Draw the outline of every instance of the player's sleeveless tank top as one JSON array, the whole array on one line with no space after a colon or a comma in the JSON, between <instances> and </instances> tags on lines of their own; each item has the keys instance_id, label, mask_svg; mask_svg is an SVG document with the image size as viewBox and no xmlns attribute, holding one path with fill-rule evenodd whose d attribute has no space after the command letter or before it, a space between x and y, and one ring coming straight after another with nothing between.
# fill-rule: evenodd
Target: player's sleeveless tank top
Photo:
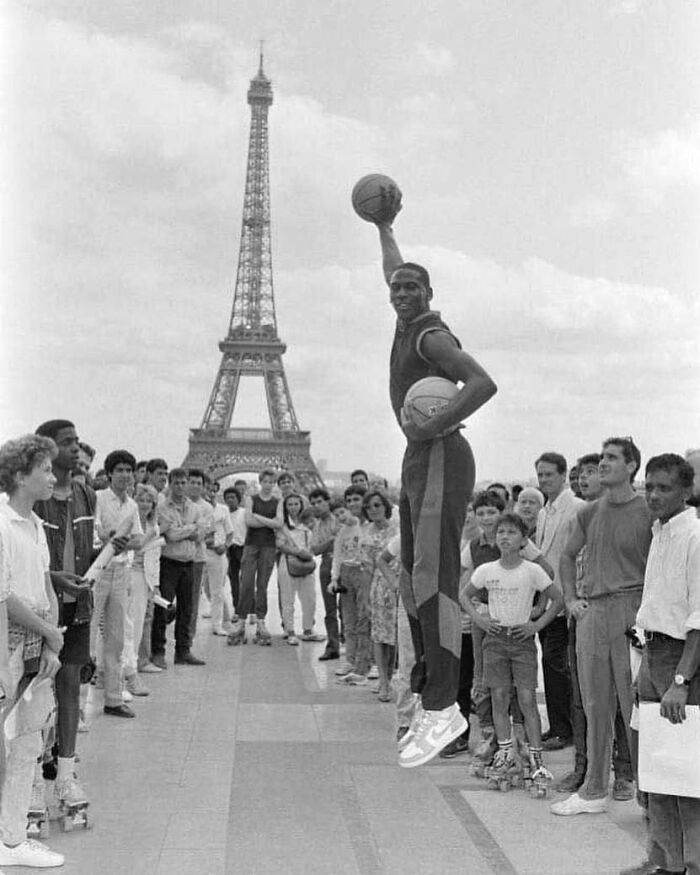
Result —
<instances>
[{"instance_id":1,"label":"player's sleeveless tank top","mask_svg":"<svg viewBox=\"0 0 700 875\"><path fill-rule=\"evenodd\" d=\"M428 362L419 352L419 347L424 335L432 331L442 331L450 335L461 348L458 340L454 336L437 311L429 311L406 324L397 322L390 358L390 398L395 415L400 425L400 415L406 393L412 384L428 376L437 376L450 379L442 369Z\"/></svg>"},{"instance_id":2,"label":"player's sleeveless tank top","mask_svg":"<svg viewBox=\"0 0 700 875\"><path fill-rule=\"evenodd\" d=\"M246 541L246 545L257 546L275 546L275 530L266 527L262 528L255 528L249 527L247 532ZM267 500L263 500L257 495L252 496L252 512L261 516L272 519L276 516L278 499L273 497Z\"/></svg>"}]
</instances>

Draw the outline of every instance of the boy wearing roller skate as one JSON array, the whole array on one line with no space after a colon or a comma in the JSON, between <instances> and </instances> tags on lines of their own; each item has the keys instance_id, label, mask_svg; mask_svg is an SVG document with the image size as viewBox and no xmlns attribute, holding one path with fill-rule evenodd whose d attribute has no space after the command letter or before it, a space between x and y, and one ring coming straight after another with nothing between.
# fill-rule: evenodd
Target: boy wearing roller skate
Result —
<instances>
[{"instance_id":1,"label":"boy wearing roller skate","mask_svg":"<svg viewBox=\"0 0 700 875\"><path fill-rule=\"evenodd\" d=\"M518 702L523 713L529 746L529 770L534 786L546 786L552 775L543 767L540 718L536 703L537 661L534 636L557 616L563 602L562 595L541 567L522 558L520 552L527 542L527 524L515 513L503 513L496 526L496 544L500 551L500 559L483 564L475 570L467 587L463 603L474 624L484 631L483 653L485 685L490 689L494 722L498 741L498 748L491 772L494 781L511 783L520 770L513 749L509 711L512 686L516 689ZM533 597L540 592L549 600L549 607L535 620L531 619ZM488 597L488 613L479 613L472 600L480 595L480 590L486 590Z\"/></svg>"}]
</instances>

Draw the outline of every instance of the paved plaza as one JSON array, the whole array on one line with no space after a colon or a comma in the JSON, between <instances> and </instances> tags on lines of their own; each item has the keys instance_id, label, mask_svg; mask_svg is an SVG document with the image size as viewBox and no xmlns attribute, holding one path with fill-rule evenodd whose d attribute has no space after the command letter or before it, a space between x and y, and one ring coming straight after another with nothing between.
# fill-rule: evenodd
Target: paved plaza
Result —
<instances>
[{"instance_id":1,"label":"paved plaza","mask_svg":"<svg viewBox=\"0 0 700 875\"><path fill-rule=\"evenodd\" d=\"M611 875L643 857L644 837L640 811L635 802L612 803L608 814L555 819L545 802L532 799L523 792L495 793L469 774L468 759L440 760L410 771L396 765L394 705L379 703L369 688L346 688L333 683L337 662L318 662L323 644L287 645L280 636L278 622L272 617L273 645L232 647L210 633L210 621L201 619L194 651L208 660L206 667L171 666L160 675L143 676L152 691L149 698L135 700L136 720L103 717L101 692L90 689L91 731L79 737L80 773L90 794L94 829L63 835L54 823L49 844L66 855L65 875L274 875L430 875L435 872L480 875ZM568 770L572 749L547 757L556 778Z\"/></svg>"}]
</instances>

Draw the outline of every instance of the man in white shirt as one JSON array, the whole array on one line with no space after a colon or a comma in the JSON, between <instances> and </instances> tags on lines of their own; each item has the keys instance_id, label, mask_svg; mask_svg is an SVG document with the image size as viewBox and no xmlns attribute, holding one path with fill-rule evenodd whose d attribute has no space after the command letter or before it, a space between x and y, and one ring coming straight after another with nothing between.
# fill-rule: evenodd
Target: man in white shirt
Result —
<instances>
[{"instance_id":1,"label":"man in white shirt","mask_svg":"<svg viewBox=\"0 0 700 875\"><path fill-rule=\"evenodd\" d=\"M700 524L693 509L685 507L693 485L694 470L680 455L670 453L649 459L645 473L645 489L648 508L655 519L652 528L652 539L646 566L642 599L637 615L637 626L644 631L645 642L642 665L637 681L640 701L660 702L660 715L676 725L686 719L686 705L700 705ZM627 875L654 873L700 873L700 799L653 793L648 793L648 823L650 858L639 866L626 870Z\"/></svg>"},{"instance_id":2,"label":"man in white shirt","mask_svg":"<svg viewBox=\"0 0 700 875\"><path fill-rule=\"evenodd\" d=\"M0 446L0 489L9 496L7 502L0 504L0 601L5 602L9 624L6 641L9 645L9 668L6 653L0 654L0 680L9 706L18 699L33 680L54 678L60 667L59 655L64 644L62 631L57 628L58 606L49 573L49 551L41 520L32 510L35 502L47 500L51 497L56 479L52 471L52 459L57 453L55 442L43 436L28 435ZM34 775L43 744L41 728L6 740L0 800L0 866L61 867L65 858L38 842L26 838L27 815L30 805Z\"/></svg>"},{"instance_id":3,"label":"man in white shirt","mask_svg":"<svg viewBox=\"0 0 700 875\"><path fill-rule=\"evenodd\" d=\"M227 568L227 548L233 538L233 528L228 507L217 502L218 483L206 476L206 489L207 501L211 508L205 536L206 554L206 572L211 603L212 633L221 636L228 635L223 627L225 603L229 606L229 617L233 613L231 600L224 588Z\"/></svg>"},{"instance_id":4,"label":"man in white shirt","mask_svg":"<svg viewBox=\"0 0 700 875\"><path fill-rule=\"evenodd\" d=\"M134 475L136 460L127 450L114 450L105 458L104 467L110 483L107 489L98 491L96 497L95 526L98 537L104 545L111 541L120 549L96 582L94 591L95 607L91 624L91 650L94 655L97 651L96 644L101 628L103 640L104 688L104 714L132 719L136 714L122 701L122 682L121 659L124 643L124 624L127 607L128 557L126 551L140 547L143 534L137 503L127 494Z\"/></svg>"},{"instance_id":5,"label":"man in white shirt","mask_svg":"<svg viewBox=\"0 0 700 875\"><path fill-rule=\"evenodd\" d=\"M195 550L193 568L194 578L192 604L192 611L190 623L190 637L193 641L196 634L200 598L206 566L207 550L204 539L208 526L211 509L205 497L205 489L206 475L200 469L188 469L188 496L197 511L197 536L195 542ZM208 609L203 615L209 616Z\"/></svg>"},{"instance_id":6,"label":"man in white shirt","mask_svg":"<svg viewBox=\"0 0 700 875\"><path fill-rule=\"evenodd\" d=\"M554 583L562 591L562 586L559 571L560 560L578 508L585 503L576 497L567 486L568 467L566 459L559 453L545 452L537 460L535 464L539 487L547 499L547 504L538 514L535 542L543 557L555 571ZM546 707L549 721L549 732L543 736L543 749L551 751L561 749L571 744L572 736L571 711L571 682L568 661L568 629L566 615L562 612L556 619L539 633L542 655L542 670L544 682Z\"/></svg>"}]
</instances>

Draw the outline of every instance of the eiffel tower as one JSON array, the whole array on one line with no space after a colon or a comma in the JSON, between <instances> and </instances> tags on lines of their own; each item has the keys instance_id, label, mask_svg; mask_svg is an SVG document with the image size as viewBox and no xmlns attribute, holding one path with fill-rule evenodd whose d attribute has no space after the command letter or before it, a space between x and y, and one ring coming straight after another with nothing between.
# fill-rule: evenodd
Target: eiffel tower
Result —
<instances>
[{"instance_id":1,"label":"eiffel tower","mask_svg":"<svg viewBox=\"0 0 700 875\"><path fill-rule=\"evenodd\" d=\"M306 489L323 484L310 453L310 433L299 429L282 361L287 346L278 337L274 300L271 251L268 122L268 112L273 100L271 82L263 72L263 55L261 50L258 74L251 81L247 97L251 110L251 120L240 248L235 292L228 334L219 346L223 356L200 428L190 430L189 450L182 466L202 468L217 480L230 474L258 471L265 467L288 470L294 473L300 485ZM231 427L241 377L263 377L270 429Z\"/></svg>"}]
</instances>

